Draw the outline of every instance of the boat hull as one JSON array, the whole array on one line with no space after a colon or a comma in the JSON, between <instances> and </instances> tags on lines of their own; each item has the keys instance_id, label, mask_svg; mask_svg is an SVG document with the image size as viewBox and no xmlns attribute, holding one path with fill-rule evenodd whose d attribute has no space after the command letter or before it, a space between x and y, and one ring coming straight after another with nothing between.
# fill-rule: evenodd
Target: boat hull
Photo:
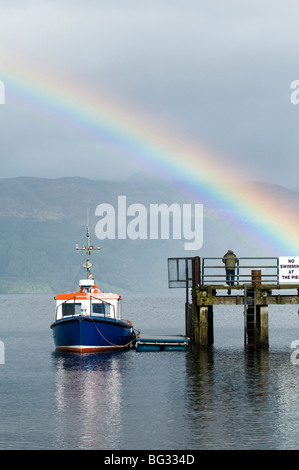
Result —
<instances>
[{"instance_id":1,"label":"boat hull","mask_svg":"<svg viewBox=\"0 0 299 470\"><path fill-rule=\"evenodd\" d=\"M128 348L134 340L132 325L124 321L111 319L103 319L88 317L81 316L58 320L51 325L56 350L63 352L64 351L78 352L82 353L89 352L103 352Z\"/></svg>"}]
</instances>

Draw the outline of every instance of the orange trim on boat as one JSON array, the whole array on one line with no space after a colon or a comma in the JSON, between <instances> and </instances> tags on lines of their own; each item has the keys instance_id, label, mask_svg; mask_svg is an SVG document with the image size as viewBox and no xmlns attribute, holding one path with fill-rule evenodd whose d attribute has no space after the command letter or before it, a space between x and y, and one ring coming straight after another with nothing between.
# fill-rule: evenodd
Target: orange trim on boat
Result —
<instances>
[{"instance_id":1,"label":"orange trim on boat","mask_svg":"<svg viewBox=\"0 0 299 470\"><path fill-rule=\"evenodd\" d=\"M121 297L119 294L96 292L88 293L90 292L74 292L76 293L61 294L57 294L55 297L56 300L60 300L81 299L90 299L90 297L101 300L110 299L121 299Z\"/></svg>"}]
</instances>

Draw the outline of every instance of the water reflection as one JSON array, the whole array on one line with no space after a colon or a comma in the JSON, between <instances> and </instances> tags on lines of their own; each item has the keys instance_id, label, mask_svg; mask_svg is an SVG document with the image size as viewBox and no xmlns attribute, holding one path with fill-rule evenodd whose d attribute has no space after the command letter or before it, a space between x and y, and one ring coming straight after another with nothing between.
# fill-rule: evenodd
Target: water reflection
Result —
<instances>
[{"instance_id":1,"label":"water reflection","mask_svg":"<svg viewBox=\"0 0 299 470\"><path fill-rule=\"evenodd\" d=\"M112 354L90 354L82 355L53 353L53 362L56 369L55 392L57 431L57 448L100 449L117 448L121 429L121 418L122 398L121 387L122 377L121 373L122 357L126 352Z\"/></svg>"},{"instance_id":2,"label":"water reflection","mask_svg":"<svg viewBox=\"0 0 299 470\"><path fill-rule=\"evenodd\" d=\"M281 417L287 416L286 409L282 410L277 385L277 365L271 367L272 357L268 351L262 351L250 353L242 351L222 350L211 349L210 351L193 351L187 356L188 398L188 412L193 431L191 448L234 449L256 449L287 448L292 445L291 440L282 442L282 428ZM289 361L281 366L282 375L290 376ZM287 394L283 385L284 402L286 400Z\"/></svg>"},{"instance_id":3,"label":"water reflection","mask_svg":"<svg viewBox=\"0 0 299 470\"><path fill-rule=\"evenodd\" d=\"M299 389L299 366L291 363L290 358L290 352L285 352L283 353L277 353L273 354L271 364L271 374L272 378L270 386L270 393L273 395L276 409L276 425L279 432L283 447L287 449L298 449L299 445L299 409L298 405Z\"/></svg>"},{"instance_id":4,"label":"water reflection","mask_svg":"<svg viewBox=\"0 0 299 470\"><path fill-rule=\"evenodd\" d=\"M299 388L298 366L292 366L288 352L257 351L252 353L239 349L213 348L208 351L195 350L183 352L138 353L133 351L110 354L78 355L54 353L52 357L55 373L55 427L57 433L55 447L63 449L259 449L294 449L298 447L299 430L299 414L297 403Z\"/></svg>"}]
</instances>

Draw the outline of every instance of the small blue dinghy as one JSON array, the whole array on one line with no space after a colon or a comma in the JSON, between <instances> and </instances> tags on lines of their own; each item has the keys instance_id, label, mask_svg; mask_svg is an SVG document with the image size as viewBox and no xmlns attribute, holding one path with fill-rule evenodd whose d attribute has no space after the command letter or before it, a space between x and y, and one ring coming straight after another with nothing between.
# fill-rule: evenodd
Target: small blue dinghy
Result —
<instances>
[{"instance_id":1,"label":"small blue dinghy","mask_svg":"<svg viewBox=\"0 0 299 470\"><path fill-rule=\"evenodd\" d=\"M139 351L185 351L187 348L189 340L186 336L180 335L172 336L174 335L138 335L136 339L136 350Z\"/></svg>"}]
</instances>

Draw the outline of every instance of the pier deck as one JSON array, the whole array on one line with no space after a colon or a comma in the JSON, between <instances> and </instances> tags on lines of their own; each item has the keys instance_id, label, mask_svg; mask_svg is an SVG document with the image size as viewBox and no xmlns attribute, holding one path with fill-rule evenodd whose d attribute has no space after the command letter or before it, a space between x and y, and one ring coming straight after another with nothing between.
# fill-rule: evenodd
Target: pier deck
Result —
<instances>
[{"instance_id":1,"label":"pier deck","mask_svg":"<svg viewBox=\"0 0 299 470\"><path fill-rule=\"evenodd\" d=\"M245 286L252 286L252 284L246 284L244 285L227 286L215 285L205 285L198 287L194 287L195 293L199 298L196 300L202 305L244 305L244 294ZM274 304L272 305L287 304L299 304L299 284L287 284L283 285L271 284L262 284L253 286L256 290L256 305L267 305ZM288 290L292 290L297 292L295 293L288 294L284 292L280 294L280 291L287 291ZM278 293L273 291L279 291Z\"/></svg>"}]
</instances>

